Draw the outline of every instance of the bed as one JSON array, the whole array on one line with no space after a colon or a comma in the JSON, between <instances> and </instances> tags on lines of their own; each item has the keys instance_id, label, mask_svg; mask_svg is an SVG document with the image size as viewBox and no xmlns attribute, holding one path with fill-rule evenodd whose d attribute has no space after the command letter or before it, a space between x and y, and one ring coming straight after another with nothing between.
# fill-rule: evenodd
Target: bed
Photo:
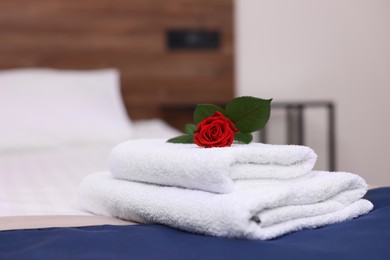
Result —
<instances>
[{"instance_id":1,"label":"bed","mask_svg":"<svg viewBox=\"0 0 390 260\"><path fill-rule=\"evenodd\" d=\"M0 151L1 201L0 208L1 216L54 215L86 215L74 207L73 203L79 182L89 173L107 169L107 160L109 152L118 143L129 139L152 138L169 138L181 133L160 119L132 120L128 117L120 91L119 71L115 69L107 69L84 71L45 69L14 69L0 72L0 116L2 123L0 142Z\"/></svg>"},{"instance_id":2,"label":"bed","mask_svg":"<svg viewBox=\"0 0 390 260\"><path fill-rule=\"evenodd\" d=\"M142 138L168 138L181 133L160 119L131 120L127 115L120 92L119 72L113 69L78 71L43 69L23 69L0 72L0 84L2 88L0 115L5 123L2 129L0 159L0 259L7 259L223 259L283 259L287 257L294 259L388 259L390 255L388 244L390 240L390 188L380 188L369 190L366 196L374 205L373 211L356 219L316 229L299 231L268 241L221 238L189 233L158 224L139 224L110 217L96 216L80 209L75 201L78 185L88 174L106 169L107 156L114 145L124 140ZM21 93L28 94L28 99L19 98ZM58 122L57 113L63 113ZM29 131L16 131L23 128Z\"/></svg>"}]
</instances>

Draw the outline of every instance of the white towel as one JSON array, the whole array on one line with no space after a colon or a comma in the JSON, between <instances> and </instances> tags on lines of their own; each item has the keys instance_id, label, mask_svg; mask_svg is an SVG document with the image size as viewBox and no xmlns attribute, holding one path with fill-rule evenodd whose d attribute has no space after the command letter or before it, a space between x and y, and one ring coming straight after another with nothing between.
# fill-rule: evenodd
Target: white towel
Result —
<instances>
[{"instance_id":1,"label":"white towel","mask_svg":"<svg viewBox=\"0 0 390 260\"><path fill-rule=\"evenodd\" d=\"M133 140L119 144L112 150L109 160L109 169L113 176L121 179L201 190L219 193L228 193L234 191L234 181L241 179L261 179L266 178L287 179L303 175L311 171L316 161L317 156L311 148L303 146L291 145L275 145L256 143L245 145L235 144L231 147L217 148L202 148L192 144L176 144L168 143L163 140Z\"/></svg>"},{"instance_id":2,"label":"white towel","mask_svg":"<svg viewBox=\"0 0 390 260\"><path fill-rule=\"evenodd\" d=\"M86 210L99 215L111 216L142 223L159 223L187 231L209 235L218 236L257 239L271 239L293 231L309 228L314 228L354 218L371 210L373 206L370 202L362 198L366 191L366 184L363 179L353 174L340 172L335 173L323 172L313 172L291 180L262 180L238 181L234 192L226 194L218 194L202 191L155 185L115 179L107 172L92 174L84 180L80 187L79 194L79 202L81 207Z\"/></svg>"}]
</instances>

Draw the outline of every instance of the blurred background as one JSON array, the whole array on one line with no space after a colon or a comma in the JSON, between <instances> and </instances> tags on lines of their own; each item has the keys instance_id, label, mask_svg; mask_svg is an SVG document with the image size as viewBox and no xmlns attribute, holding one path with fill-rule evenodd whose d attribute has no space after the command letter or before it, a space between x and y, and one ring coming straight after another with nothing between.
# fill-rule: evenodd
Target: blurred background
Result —
<instances>
[{"instance_id":1,"label":"blurred background","mask_svg":"<svg viewBox=\"0 0 390 260\"><path fill-rule=\"evenodd\" d=\"M309 145L320 155L316 169L348 171L362 175L373 187L390 185L390 165L387 160L390 143L390 124L387 113L390 109L389 97L390 75L390 2L386 0L340 0L320 1L298 0L148 0L40 0L34 1L12 0L0 0L0 70L27 68L50 68L68 70L83 70L115 68L120 72L121 93L130 120L159 118L180 129L190 121L195 103L208 102L222 105L235 96L251 95L263 98L273 98L274 105L266 136L268 143L296 143ZM306 107L303 111L287 112L286 106L299 107L307 103L321 105ZM334 108L334 118L329 118L329 107ZM299 137L291 139L291 133ZM305 135L301 141L299 134ZM333 159L333 166L328 165Z\"/></svg>"},{"instance_id":2,"label":"blurred background","mask_svg":"<svg viewBox=\"0 0 390 260\"><path fill-rule=\"evenodd\" d=\"M238 95L255 95L265 97L273 97L275 101L288 100L332 100L336 108L336 138L337 170L355 172L365 177L371 185L390 185L390 166L387 162L388 152L390 145L390 122L387 113L390 109L389 99L390 75L390 2L385 0L364 1L366 0L314 1L305 0L291 1L244 0L235 2L236 76L236 89ZM306 121L308 143L320 153L319 159L322 164L324 133L324 112L311 110L309 117Z\"/></svg>"}]
</instances>

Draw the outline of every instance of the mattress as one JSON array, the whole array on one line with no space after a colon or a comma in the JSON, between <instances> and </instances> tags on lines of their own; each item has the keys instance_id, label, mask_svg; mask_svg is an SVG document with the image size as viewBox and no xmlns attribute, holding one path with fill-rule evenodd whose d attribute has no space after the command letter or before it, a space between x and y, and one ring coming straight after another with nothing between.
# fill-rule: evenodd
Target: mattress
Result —
<instances>
[{"instance_id":1,"label":"mattress","mask_svg":"<svg viewBox=\"0 0 390 260\"><path fill-rule=\"evenodd\" d=\"M77 207L76 198L78 187L83 178L92 173L98 171L107 170L107 161L108 155L112 148L117 143L97 143L86 145L66 145L48 148L34 149L29 149L16 152L12 152L0 155L0 217L11 216L33 216L62 215L87 216L92 214L81 210ZM169 137L177 135L178 131L175 130L159 120L147 120L134 123L133 138L142 138Z\"/></svg>"},{"instance_id":2,"label":"mattress","mask_svg":"<svg viewBox=\"0 0 390 260\"><path fill-rule=\"evenodd\" d=\"M1 180L0 205L0 212L2 216L50 215L88 215L88 213L78 210L75 204L75 196L77 192L78 185L85 176L96 171L107 168L106 163L107 157L111 146L107 145L76 146L62 147L51 149L46 149L39 151L21 153L4 155L0 157L0 176Z\"/></svg>"}]
</instances>

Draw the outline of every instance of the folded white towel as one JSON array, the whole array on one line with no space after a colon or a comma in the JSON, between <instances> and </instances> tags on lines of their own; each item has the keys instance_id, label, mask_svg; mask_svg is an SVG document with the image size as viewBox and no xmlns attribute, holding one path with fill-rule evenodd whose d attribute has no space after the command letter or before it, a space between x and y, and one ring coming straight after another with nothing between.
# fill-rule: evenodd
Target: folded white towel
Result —
<instances>
[{"instance_id":1,"label":"folded white towel","mask_svg":"<svg viewBox=\"0 0 390 260\"><path fill-rule=\"evenodd\" d=\"M142 223L159 223L187 231L217 236L257 239L271 239L290 232L308 228L314 228L354 218L371 210L374 206L368 201L360 198L366 193L366 184L362 178L349 173L312 172L292 180L265 180L237 181L235 191L227 194L217 194L208 192L134 182L115 179L107 172L92 174L84 180L79 191L79 202L81 207L86 210L99 215L111 216Z\"/></svg>"},{"instance_id":2,"label":"folded white towel","mask_svg":"<svg viewBox=\"0 0 390 260\"><path fill-rule=\"evenodd\" d=\"M119 144L112 150L109 160L109 169L113 176L117 178L156 184L189 188L219 193L228 193L234 191L234 181L241 179L256 179L271 178L282 179L293 178L308 173L314 166L317 156L313 150L308 147L293 145L275 145L256 143L245 145L235 144L231 147L217 148L202 148L192 144L176 144L168 143L163 140L133 140Z\"/></svg>"}]
</instances>

